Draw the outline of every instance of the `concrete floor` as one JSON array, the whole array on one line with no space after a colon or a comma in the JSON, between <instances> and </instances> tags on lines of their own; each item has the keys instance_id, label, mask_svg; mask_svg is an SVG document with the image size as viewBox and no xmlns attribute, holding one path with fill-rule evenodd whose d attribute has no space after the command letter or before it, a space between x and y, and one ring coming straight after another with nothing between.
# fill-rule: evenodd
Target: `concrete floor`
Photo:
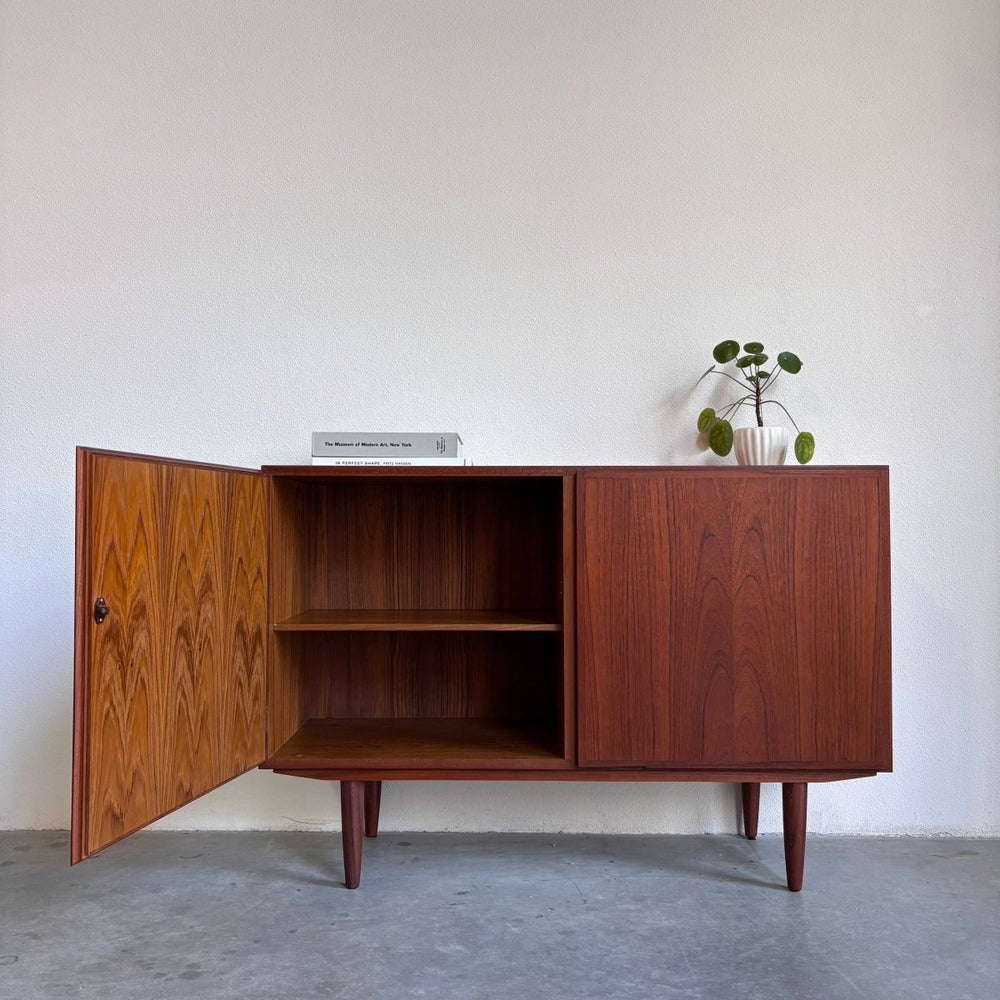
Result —
<instances>
[{"instance_id":1,"label":"concrete floor","mask_svg":"<svg viewBox=\"0 0 1000 1000\"><path fill-rule=\"evenodd\" d=\"M756 998L996 1000L1000 995L1000 840L809 838L804 892L786 892L780 837L607 837L548 835L384 834L367 843L360 890L343 889L339 835L309 833L147 833L137 835L70 870L67 835L62 832L0 833L0 999L89 998L96 1000L183 998L379 998L460 998L464 1000L576 998Z\"/></svg>"}]
</instances>

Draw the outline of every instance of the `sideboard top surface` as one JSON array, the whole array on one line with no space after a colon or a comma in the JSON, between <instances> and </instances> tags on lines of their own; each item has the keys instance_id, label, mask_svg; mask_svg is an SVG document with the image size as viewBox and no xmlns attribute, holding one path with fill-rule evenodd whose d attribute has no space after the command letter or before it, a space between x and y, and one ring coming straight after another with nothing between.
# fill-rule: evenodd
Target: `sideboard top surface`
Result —
<instances>
[{"instance_id":1,"label":"sideboard top surface","mask_svg":"<svg viewBox=\"0 0 1000 1000\"><path fill-rule=\"evenodd\" d=\"M800 475L837 476L888 472L888 466L881 465L821 466L749 466L700 465L696 466L586 465L539 466L489 465L461 466L340 466L311 465L265 465L260 468L263 474L275 477L309 478L364 477L381 478L403 476L439 477L536 476L558 476L578 474L605 475L646 475L652 473L674 473L687 475L720 476L742 475L747 476Z\"/></svg>"}]
</instances>

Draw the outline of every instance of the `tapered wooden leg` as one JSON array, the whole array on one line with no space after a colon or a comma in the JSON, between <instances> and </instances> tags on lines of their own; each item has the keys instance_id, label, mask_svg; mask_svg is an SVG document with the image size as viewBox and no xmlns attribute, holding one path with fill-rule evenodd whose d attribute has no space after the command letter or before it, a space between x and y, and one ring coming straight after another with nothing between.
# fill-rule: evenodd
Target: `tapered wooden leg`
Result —
<instances>
[{"instance_id":1,"label":"tapered wooden leg","mask_svg":"<svg viewBox=\"0 0 1000 1000\"><path fill-rule=\"evenodd\" d=\"M803 782L783 783L782 790L784 843L787 883L789 891L800 891L802 887L806 844L807 783Z\"/></svg>"},{"instance_id":2,"label":"tapered wooden leg","mask_svg":"<svg viewBox=\"0 0 1000 1000\"><path fill-rule=\"evenodd\" d=\"M364 781L341 781L342 832L345 878L346 888L353 889L358 887L360 881L364 820Z\"/></svg>"},{"instance_id":3,"label":"tapered wooden leg","mask_svg":"<svg viewBox=\"0 0 1000 1000\"><path fill-rule=\"evenodd\" d=\"M760 794L760 782L745 782L741 784L743 823L745 836L750 840L755 840L757 836Z\"/></svg>"},{"instance_id":4,"label":"tapered wooden leg","mask_svg":"<svg viewBox=\"0 0 1000 1000\"><path fill-rule=\"evenodd\" d=\"M378 830L382 784L382 781L365 781L364 786L364 832L367 837L374 838L378 836Z\"/></svg>"}]
</instances>

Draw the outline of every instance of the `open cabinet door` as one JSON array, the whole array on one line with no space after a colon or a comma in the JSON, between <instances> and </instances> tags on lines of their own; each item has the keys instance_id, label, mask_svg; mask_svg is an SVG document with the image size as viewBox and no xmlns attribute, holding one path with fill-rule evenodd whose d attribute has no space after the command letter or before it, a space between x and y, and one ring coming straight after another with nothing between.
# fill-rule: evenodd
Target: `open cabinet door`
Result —
<instances>
[{"instance_id":1,"label":"open cabinet door","mask_svg":"<svg viewBox=\"0 0 1000 1000\"><path fill-rule=\"evenodd\" d=\"M77 538L72 863L79 861L262 762L265 754L266 521L264 477L259 473L112 453L77 449Z\"/></svg>"}]
</instances>

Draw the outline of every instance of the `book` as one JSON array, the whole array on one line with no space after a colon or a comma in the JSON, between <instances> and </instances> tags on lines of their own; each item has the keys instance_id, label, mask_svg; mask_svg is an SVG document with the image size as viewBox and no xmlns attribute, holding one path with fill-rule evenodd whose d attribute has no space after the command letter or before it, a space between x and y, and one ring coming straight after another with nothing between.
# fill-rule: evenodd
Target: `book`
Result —
<instances>
[{"instance_id":1,"label":"book","mask_svg":"<svg viewBox=\"0 0 1000 1000\"><path fill-rule=\"evenodd\" d=\"M459 458L462 440L458 433L400 432L312 432L312 456L317 457L388 457Z\"/></svg>"},{"instance_id":2,"label":"book","mask_svg":"<svg viewBox=\"0 0 1000 1000\"><path fill-rule=\"evenodd\" d=\"M312 456L312 465L344 467L405 467L428 466L447 466L456 467L473 465L472 460L464 457L406 457L394 458L323 456Z\"/></svg>"}]
</instances>

